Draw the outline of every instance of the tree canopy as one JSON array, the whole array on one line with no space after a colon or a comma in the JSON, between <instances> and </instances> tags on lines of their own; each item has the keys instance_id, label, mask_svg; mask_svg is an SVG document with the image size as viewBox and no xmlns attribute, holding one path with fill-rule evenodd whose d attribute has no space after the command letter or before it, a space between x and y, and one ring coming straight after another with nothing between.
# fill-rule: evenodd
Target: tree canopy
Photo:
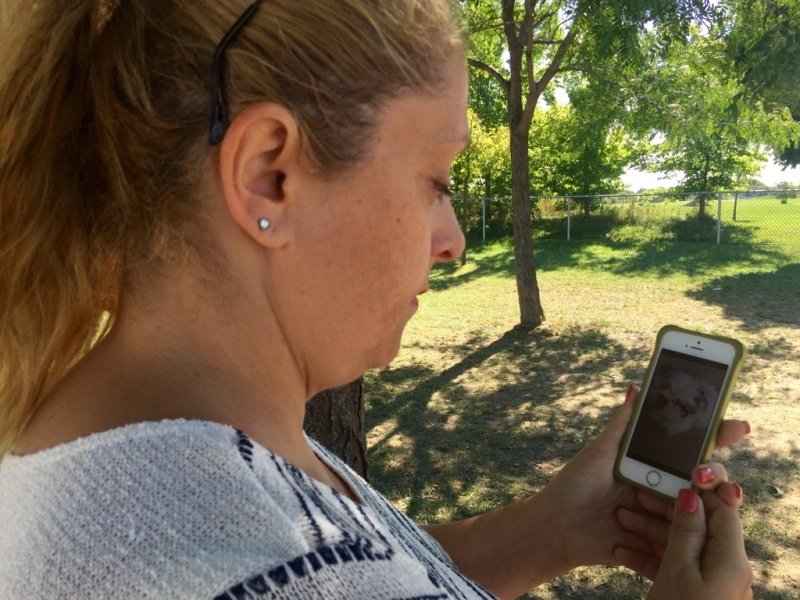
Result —
<instances>
[{"instance_id":1,"label":"tree canopy","mask_svg":"<svg viewBox=\"0 0 800 600\"><path fill-rule=\"evenodd\" d=\"M741 85L726 57L724 40L694 27L685 43L677 43L655 61L652 68L640 79L639 103L632 118L633 127L656 143L646 144L647 151L640 156L639 163L648 170L682 174L681 190L700 192L700 216L705 211L704 194L709 191L733 188L742 178L746 179L759 172L764 157L760 151L760 144L770 140L776 122L756 104L744 106L741 110L734 110L735 99L741 90Z\"/></svg>"}]
</instances>

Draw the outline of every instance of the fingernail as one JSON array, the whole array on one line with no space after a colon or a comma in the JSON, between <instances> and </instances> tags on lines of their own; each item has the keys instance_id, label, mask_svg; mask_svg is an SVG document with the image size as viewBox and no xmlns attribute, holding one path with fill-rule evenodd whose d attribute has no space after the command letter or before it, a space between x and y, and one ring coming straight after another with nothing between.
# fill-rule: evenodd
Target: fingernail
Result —
<instances>
[{"instance_id":1,"label":"fingernail","mask_svg":"<svg viewBox=\"0 0 800 600\"><path fill-rule=\"evenodd\" d=\"M626 401L630 399L634 392L635 388L634 384L633 383L629 383L626 394Z\"/></svg>"},{"instance_id":2,"label":"fingernail","mask_svg":"<svg viewBox=\"0 0 800 600\"><path fill-rule=\"evenodd\" d=\"M682 489L679 492L677 503L677 507L680 514L692 514L698 509L698 497L696 491L693 489Z\"/></svg>"},{"instance_id":3,"label":"fingernail","mask_svg":"<svg viewBox=\"0 0 800 600\"><path fill-rule=\"evenodd\" d=\"M735 496L739 500L741 500L743 496L743 491L741 487L736 483L733 483Z\"/></svg>"},{"instance_id":4,"label":"fingernail","mask_svg":"<svg viewBox=\"0 0 800 600\"><path fill-rule=\"evenodd\" d=\"M708 467L702 467L697 469L697 475L699 483L705 485L713 483L715 479L714 473L712 469Z\"/></svg>"},{"instance_id":5,"label":"fingernail","mask_svg":"<svg viewBox=\"0 0 800 600\"><path fill-rule=\"evenodd\" d=\"M745 429L746 434L750 434L751 430L751 427L748 421L744 421Z\"/></svg>"}]
</instances>

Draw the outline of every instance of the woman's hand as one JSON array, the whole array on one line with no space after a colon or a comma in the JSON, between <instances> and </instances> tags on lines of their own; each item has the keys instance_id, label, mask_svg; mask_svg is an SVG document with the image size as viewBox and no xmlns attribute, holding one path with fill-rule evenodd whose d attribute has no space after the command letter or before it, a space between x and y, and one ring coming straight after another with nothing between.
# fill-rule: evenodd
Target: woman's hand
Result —
<instances>
[{"instance_id":1,"label":"woman's hand","mask_svg":"<svg viewBox=\"0 0 800 600\"><path fill-rule=\"evenodd\" d=\"M597 438L568 463L541 493L548 497L548 504L558 507L554 531L562 535L563 551L569 567L592 564L611 564L624 565L652 579L656 576L666 545L673 510L671 503L617 481L613 478L613 467L624 432L632 413L637 388L631 384L625 402ZM721 465L713 463L696 468L692 479L704 489L719 489L720 497L736 508L741 504L741 487L727 483L727 474ZM736 443L750 431L746 421L728 421L722 423L716 446L721 447ZM710 469L711 478L708 471L699 471L704 467Z\"/></svg>"},{"instance_id":2,"label":"woman's hand","mask_svg":"<svg viewBox=\"0 0 800 600\"><path fill-rule=\"evenodd\" d=\"M752 591L753 573L745 552L741 525L737 509L731 506L715 491L702 493L702 499L693 489L681 490L669 532L668 543L658 574L648 596L650 600L664 600L678 598L682 600L704 600L710 598L723 598L727 600L749 600L753 598ZM724 485L720 490L730 486Z\"/></svg>"},{"instance_id":3,"label":"woman's hand","mask_svg":"<svg viewBox=\"0 0 800 600\"><path fill-rule=\"evenodd\" d=\"M617 518L623 527L649 541L651 545L650 552L642 552L622 546L615 549L614 553L620 564L644 575L652 580L656 578L667 543L670 526L674 510L673 504L651 495L644 491L637 490L637 498L644 511L637 511L622 507L617 511ZM741 507L743 500L742 488L737 484L729 482L726 470L718 462L699 465L693 470L692 483L699 489L707 491L714 490L725 503L736 509Z\"/></svg>"}]
</instances>

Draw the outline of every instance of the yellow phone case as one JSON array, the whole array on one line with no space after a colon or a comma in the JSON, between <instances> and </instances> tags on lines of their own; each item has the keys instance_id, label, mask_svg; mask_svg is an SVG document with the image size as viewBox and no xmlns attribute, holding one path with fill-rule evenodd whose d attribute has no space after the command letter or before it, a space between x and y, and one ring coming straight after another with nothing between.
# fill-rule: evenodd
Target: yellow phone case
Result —
<instances>
[{"instance_id":1,"label":"yellow phone case","mask_svg":"<svg viewBox=\"0 0 800 600\"><path fill-rule=\"evenodd\" d=\"M746 350L742 343L732 338L690 330L673 325L666 325L660 329L657 335L655 348L643 381L650 382L652 378L664 336L669 332L679 332L719 341L729 344L734 347L735 354L731 367L730 375L720 393L720 398L711 420L710 433L707 437L701 450L698 464L709 461L714 451L717 435L730 399L732 389L746 355ZM628 447L636 423L640 414L646 390L643 386L639 392L630 421L626 429L614 466L614 476L617 480L645 490L672 501L674 498L625 477L620 471L620 464L623 457L623 449Z\"/></svg>"}]
</instances>

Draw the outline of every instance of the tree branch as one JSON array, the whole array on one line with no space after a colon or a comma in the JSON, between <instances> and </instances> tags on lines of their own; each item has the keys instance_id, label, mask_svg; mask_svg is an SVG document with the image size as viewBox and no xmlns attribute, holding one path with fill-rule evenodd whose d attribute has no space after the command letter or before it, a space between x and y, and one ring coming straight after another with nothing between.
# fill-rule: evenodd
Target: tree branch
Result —
<instances>
[{"instance_id":1,"label":"tree branch","mask_svg":"<svg viewBox=\"0 0 800 600\"><path fill-rule=\"evenodd\" d=\"M502 28L502 18L494 16L479 23L473 23L469 25L469 30L472 34L499 29Z\"/></svg>"},{"instance_id":2,"label":"tree branch","mask_svg":"<svg viewBox=\"0 0 800 600\"><path fill-rule=\"evenodd\" d=\"M468 61L469 66L484 71L494 78L500 85L507 98L508 97L510 82L505 79L501 73L492 67L482 62L475 59L469 58Z\"/></svg>"},{"instance_id":3,"label":"tree branch","mask_svg":"<svg viewBox=\"0 0 800 600\"><path fill-rule=\"evenodd\" d=\"M533 115L538 98L556 74L560 71L562 63L569 48L577 37L576 27L574 25L561 42L549 66L538 82L534 81L531 75L529 78L529 88L528 97L523 114L523 123L529 124L532 120Z\"/></svg>"},{"instance_id":4,"label":"tree branch","mask_svg":"<svg viewBox=\"0 0 800 600\"><path fill-rule=\"evenodd\" d=\"M539 17L532 25L534 30L538 29L541 25L551 18L555 13L552 11L546 11L541 13Z\"/></svg>"}]
</instances>

